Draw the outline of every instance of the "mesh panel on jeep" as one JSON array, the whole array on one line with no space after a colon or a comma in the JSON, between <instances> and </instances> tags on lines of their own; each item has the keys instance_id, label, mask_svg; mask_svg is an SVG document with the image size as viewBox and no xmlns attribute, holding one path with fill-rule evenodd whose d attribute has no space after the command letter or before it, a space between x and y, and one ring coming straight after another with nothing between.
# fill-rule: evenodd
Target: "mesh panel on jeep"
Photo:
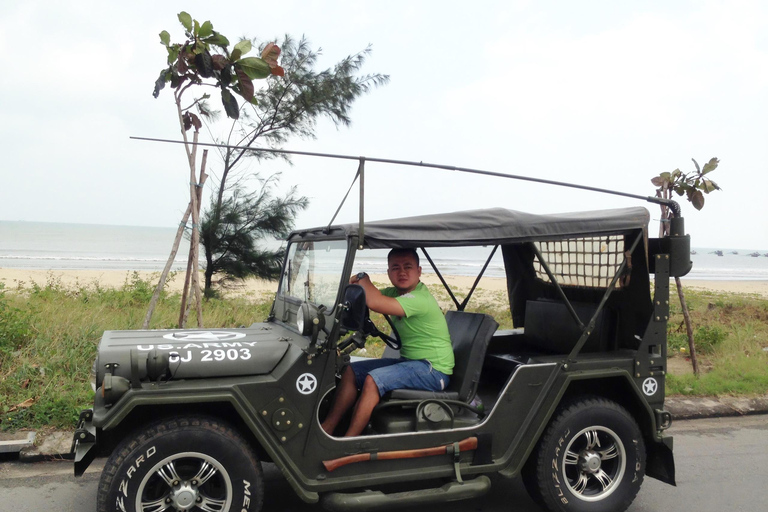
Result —
<instances>
[{"instance_id":1,"label":"mesh panel on jeep","mask_svg":"<svg viewBox=\"0 0 768 512\"><path fill-rule=\"evenodd\" d=\"M610 236L573 238L560 241L534 242L541 254L543 259L561 286L576 286L594 288L607 288L624 259L625 244L623 235L612 235ZM534 270L537 278L547 283L552 282L538 258L534 258ZM616 288L621 287L621 282L617 281Z\"/></svg>"}]
</instances>

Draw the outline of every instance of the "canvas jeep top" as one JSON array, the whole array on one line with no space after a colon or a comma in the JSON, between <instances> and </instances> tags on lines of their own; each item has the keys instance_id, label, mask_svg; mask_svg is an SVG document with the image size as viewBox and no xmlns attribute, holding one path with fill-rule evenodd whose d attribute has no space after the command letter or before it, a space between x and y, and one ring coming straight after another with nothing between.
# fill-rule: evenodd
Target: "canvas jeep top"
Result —
<instances>
[{"instance_id":1,"label":"canvas jeep top","mask_svg":"<svg viewBox=\"0 0 768 512\"><path fill-rule=\"evenodd\" d=\"M76 474L81 474L97 454L109 455L98 491L98 511L259 510L264 491L260 461L274 461L300 498L332 510L365 510L478 497L489 490L493 472L511 478L521 476L532 498L546 510L620 511L629 507L646 475L674 484L673 440L663 433L672 421L664 406L669 278L689 272L689 242L679 215L673 220L672 235L663 239L648 238L649 211L640 207L541 216L497 208L296 230L289 236L282 276L269 318L244 329L232 328L105 332L94 365L95 405L82 413L73 444ZM476 285L460 299L435 267L454 303L446 315L457 362L449 388L440 394L397 389L383 398L363 435L352 438L330 437L320 427L349 354L370 336L379 336L396 348L397 333L381 333L368 318L362 288L347 284L358 256L395 247L417 248L425 266L433 262L429 250L484 246L489 258L500 252L506 276L508 301L514 328L500 330L491 315L469 311Z\"/></svg>"}]
</instances>

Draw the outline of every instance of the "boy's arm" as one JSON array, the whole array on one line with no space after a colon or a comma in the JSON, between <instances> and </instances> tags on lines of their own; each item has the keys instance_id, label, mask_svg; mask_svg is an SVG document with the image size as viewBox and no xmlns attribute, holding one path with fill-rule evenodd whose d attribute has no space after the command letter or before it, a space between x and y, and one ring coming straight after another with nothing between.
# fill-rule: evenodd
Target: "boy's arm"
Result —
<instances>
[{"instance_id":1,"label":"boy's arm","mask_svg":"<svg viewBox=\"0 0 768 512\"><path fill-rule=\"evenodd\" d=\"M368 308L378 313L402 317L406 316L405 312L400 304L395 298L386 296L381 293L371 281L367 273L362 279L358 279L355 275L349 280L353 284L359 284L364 288L366 295L366 301Z\"/></svg>"}]
</instances>

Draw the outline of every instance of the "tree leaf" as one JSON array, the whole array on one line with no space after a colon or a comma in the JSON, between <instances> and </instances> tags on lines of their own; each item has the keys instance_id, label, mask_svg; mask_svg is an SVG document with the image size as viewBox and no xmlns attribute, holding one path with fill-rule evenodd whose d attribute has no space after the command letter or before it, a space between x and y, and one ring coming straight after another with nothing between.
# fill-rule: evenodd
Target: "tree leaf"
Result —
<instances>
[{"instance_id":1,"label":"tree leaf","mask_svg":"<svg viewBox=\"0 0 768 512\"><path fill-rule=\"evenodd\" d=\"M719 190L719 188L712 180L704 179L702 181L701 189L705 192L703 193L708 193L713 191L715 190Z\"/></svg>"},{"instance_id":2,"label":"tree leaf","mask_svg":"<svg viewBox=\"0 0 768 512\"><path fill-rule=\"evenodd\" d=\"M242 59L235 63L235 67L245 72L247 76L253 80L256 79L261 79L265 78L271 74L270 66L267 62L260 58L252 57L248 57L243 59Z\"/></svg>"},{"instance_id":3,"label":"tree leaf","mask_svg":"<svg viewBox=\"0 0 768 512\"><path fill-rule=\"evenodd\" d=\"M718 167L719 161L717 158L711 158L704 166L702 170L702 174L704 175L715 170Z\"/></svg>"},{"instance_id":4,"label":"tree leaf","mask_svg":"<svg viewBox=\"0 0 768 512\"><path fill-rule=\"evenodd\" d=\"M185 52L180 52L176 64L176 68L179 74L186 74L189 67L186 59L188 58L187 53Z\"/></svg>"},{"instance_id":5,"label":"tree leaf","mask_svg":"<svg viewBox=\"0 0 768 512\"><path fill-rule=\"evenodd\" d=\"M178 59L178 56L180 52L180 45L172 45L174 46L169 46L167 50L168 52L168 57L167 62L170 66L171 65Z\"/></svg>"},{"instance_id":6,"label":"tree leaf","mask_svg":"<svg viewBox=\"0 0 768 512\"><path fill-rule=\"evenodd\" d=\"M193 113L189 113L191 124L195 127L196 131L199 131L202 126L202 122L201 121L197 115Z\"/></svg>"},{"instance_id":7,"label":"tree leaf","mask_svg":"<svg viewBox=\"0 0 768 512\"><path fill-rule=\"evenodd\" d=\"M213 54L212 57L213 69L220 71L224 69L227 66L228 62L225 56L220 54Z\"/></svg>"},{"instance_id":8,"label":"tree leaf","mask_svg":"<svg viewBox=\"0 0 768 512\"><path fill-rule=\"evenodd\" d=\"M198 33L198 37L203 38L205 38L209 36L213 33L213 27L210 21L205 21L200 27Z\"/></svg>"},{"instance_id":9,"label":"tree leaf","mask_svg":"<svg viewBox=\"0 0 768 512\"><path fill-rule=\"evenodd\" d=\"M281 76L281 77L285 75L285 69L280 66L273 66L275 67L271 67L271 74L277 76Z\"/></svg>"},{"instance_id":10,"label":"tree leaf","mask_svg":"<svg viewBox=\"0 0 768 512\"><path fill-rule=\"evenodd\" d=\"M179 75L174 73L171 76L170 84L173 89L177 89L183 84L187 77L183 75Z\"/></svg>"},{"instance_id":11,"label":"tree leaf","mask_svg":"<svg viewBox=\"0 0 768 512\"><path fill-rule=\"evenodd\" d=\"M161 90L165 87L165 83L169 80L173 72L169 69L165 69L161 71L159 76L155 83L155 87L153 93L153 97L156 98L158 97Z\"/></svg>"},{"instance_id":12,"label":"tree leaf","mask_svg":"<svg viewBox=\"0 0 768 512\"><path fill-rule=\"evenodd\" d=\"M230 65L221 70L220 75L220 84L222 84L222 87L226 87L228 85L232 82L232 71Z\"/></svg>"},{"instance_id":13,"label":"tree leaf","mask_svg":"<svg viewBox=\"0 0 768 512\"><path fill-rule=\"evenodd\" d=\"M209 44L214 45L225 48L229 46L229 42L227 38L221 34L220 34L215 31L213 31L211 36L204 39L205 42Z\"/></svg>"},{"instance_id":14,"label":"tree leaf","mask_svg":"<svg viewBox=\"0 0 768 512\"><path fill-rule=\"evenodd\" d=\"M167 47L170 45L170 35L167 31L163 30L159 35L162 44Z\"/></svg>"},{"instance_id":15,"label":"tree leaf","mask_svg":"<svg viewBox=\"0 0 768 512\"><path fill-rule=\"evenodd\" d=\"M184 11L183 11L178 14L178 18L181 23L187 31L191 31L192 29L192 18L189 14Z\"/></svg>"},{"instance_id":16,"label":"tree leaf","mask_svg":"<svg viewBox=\"0 0 768 512\"><path fill-rule=\"evenodd\" d=\"M250 102L254 95L254 86L252 81L243 70L236 70L237 79L240 86L240 94L245 100Z\"/></svg>"},{"instance_id":17,"label":"tree leaf","mask_svg":"<svg viewBox=\"0 0 768 512\"><path fill-rule=\"evenodd\" d=\"M692 158L692 160L695 166L698 173L701 173L701 169L700 169L699 165L696 160Z\"/></svg>"},{"instance_id":18,"label":"tree leaf","mask_svg":"<svg viewBox=\"0 0 768 512\"><path fill-rule=\"evenodd\" d=\"M703 193L699 190L695 190L691 195L689 199L693 205L697 210L702 210L705 201Z\"/></svg>"},{"instance_id":19,"label":"tree leaf","mask_svg":"<svg viewBox=\"0 0 768 512\"><path fill-rule=\"evenodd\" d=\"M222 96L222 102L224 106L227 117L237 120L239 117L239 108L236 100L234 96L227 89L223 89L221 94Z\"/></svg>"},{"instance_id":20,"label":"tree leaf","mask_svg":"<svg viewBox=\"0 0 768 512\"><path fill-rule=\"evenodd\" d=\"M268 43L265 47L262 52L261 57L264 60L272 67L278 65L277 60L281 52L280 47L273 43Z\"/></svg>"},{"instance_id":21,"label":"tree leaf","mask_svg":"<svg viewBox=\"0 0 768 512\"><path fill-rule=\"evenodd\" d=\"M236 48L231 52L230 57L231 61L235 61L239 60L242 54L242 53L239 49Z\"/></svg>"},{"instance_id":22,"label":"tree leaf","mask_svg":"<svg viewBox=\"0 0 768 512\"><path fill-rule=\"evenodd\" d=\"M658 176L651 179L651 183L655 186L660 187L664 184L665 180L659 176Z\"/></svg>"},{"instance_id":23,"label":"tree leaf","mask_svg":"<svg viewBox=\"0 0 768 512\"><path fill-rule=\"evenodd\" d=\"M213 76L213 62L211 54L206 51L195 56L195 64L200 75L206 78Z\"/></svg>"},{"instance_id":24,"label":"tree leaf","mask_svg":"<svg viewBox=\"0 0 768 512\"><path fill-rule=\"evenodd\" d=\"M241 56L246 54L251 51L252 47L250 40L246 39L242 39L234 46L234 50L239 50Z\"/></svg>"}]
</instances>

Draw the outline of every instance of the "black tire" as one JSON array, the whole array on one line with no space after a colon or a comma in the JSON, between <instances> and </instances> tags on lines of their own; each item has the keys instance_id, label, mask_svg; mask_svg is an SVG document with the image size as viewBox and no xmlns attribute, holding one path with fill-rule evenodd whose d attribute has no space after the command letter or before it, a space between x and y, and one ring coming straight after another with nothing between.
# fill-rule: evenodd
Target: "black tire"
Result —
<instances>
[{"instance_id":1,"label":"black tire","mask_svg":"<svg viewBox=\"0 0 768 512\"><path fill-rule=\"evenodd\" d=\"M550 424L523 471L523 480L529 493L536 502L553 512L622 512L628 508L636 496L644 478L646 461L644 441L637 423L625 409L614 402L599 398L581 399L563 409Z\"/></svg>"},{"instance_id":2,"label":"black tire","mask_svg":"<svg viewBox=\"0 0 768 512\"><path fill-rule=\"evenodd\" d=\"M240 511L259 512L262 506L264 490L261 466L247 442L232 428L216 420L203 417L181 417L162 421L135 433L118 446L106 462L99 485L97 500L97 512L153 512L181 510L188 511L208 510L218 512Z\"/></svg>"}]
</instances>

